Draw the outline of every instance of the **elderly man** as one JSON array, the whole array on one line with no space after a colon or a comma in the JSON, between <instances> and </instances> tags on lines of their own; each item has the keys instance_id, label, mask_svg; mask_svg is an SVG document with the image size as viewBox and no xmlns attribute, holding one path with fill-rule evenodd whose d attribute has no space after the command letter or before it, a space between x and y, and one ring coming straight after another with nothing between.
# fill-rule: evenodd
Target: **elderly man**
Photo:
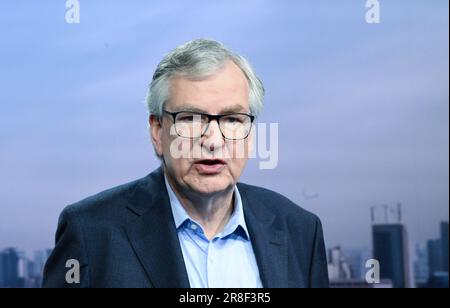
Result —
<instances>
[{"instance_id":1,"label":"elderly man","mask_svg":"<svg viewBox=\"0 0 450 308\"><path fill-rule=\"evenodd\" d=\"M253 122L263 107L264 87L245 59L216 41L200 39L185 43L171 52L159 63L150 86L148 98L150 132L155 151L161 162L161 167L146 177L97 194L68 207L61 214L56 235L56 246L46 265L43 286L48 287L191 287L198 288L231 287L328 287L327 267L321 223L317 217L277 193L237 182L245 167L252 143L251 131Z\"/></svg>"}]
</instances>

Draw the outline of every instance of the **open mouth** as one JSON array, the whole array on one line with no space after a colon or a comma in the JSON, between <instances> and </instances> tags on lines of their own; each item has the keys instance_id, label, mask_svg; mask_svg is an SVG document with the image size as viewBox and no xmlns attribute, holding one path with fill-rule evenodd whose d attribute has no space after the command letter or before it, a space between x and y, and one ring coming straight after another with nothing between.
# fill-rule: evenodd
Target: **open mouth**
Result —
<instances>
[{"instance_id":1,"label":"open mouth","mask_svg":"<svg viewBox=\"0 0 450 308\"><path fill-rule=\"evenodd\" d=\"M200 160L196 162L196 164L213 165L220 164L224 164L226 163L222 160L218 159L203 159L205 160Z\"/></svg>"},{"instance_id":2,"label":"open mouth","mask_svg":"<svg viewBox=\"0 0 450 308\"><path fill-rule=\"evenodd\" d=\"M196 168L199 173L204 174L217 174L221 172L226 165L226 162L220 159L202 159L204 160L199 160L194 163Z\"/></svg>"}]
</instances>

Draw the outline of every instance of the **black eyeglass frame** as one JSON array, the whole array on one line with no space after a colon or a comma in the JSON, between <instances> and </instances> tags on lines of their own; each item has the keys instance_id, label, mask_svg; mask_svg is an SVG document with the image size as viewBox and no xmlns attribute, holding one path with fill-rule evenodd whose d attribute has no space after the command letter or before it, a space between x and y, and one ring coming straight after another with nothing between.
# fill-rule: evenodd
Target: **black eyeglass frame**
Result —
<instances>
[{"instance_id":1,"label":"black eyeglass frame","mask_svg":"<svg viewBox=\"0 0 450 308\"><path fill-rule=\"evenodd\" d=\"M175 129L178 136L182 138L193 139L200 138L204 136L207 131L212 120L216 120L223 138L227 140L245 140L249 136L251 131L251 127L256 117L253 115L245 113L231 113L215 115L187 110L180 111L176 112L171 112L163 109L163 112L171 116L174 124L176 128L176 118L178 114L185 113L191 113L195 115L204 116L208 117L208 122L206 127L202 133L199 137L187 137L179 135L177 129ZM224 134L221 127L220 123L220 119L227 116L231 116L233 115L244 115L250 117L250 129L245 137L236 139L232 138L227 138Z\"/></svg>"}]
</instances>

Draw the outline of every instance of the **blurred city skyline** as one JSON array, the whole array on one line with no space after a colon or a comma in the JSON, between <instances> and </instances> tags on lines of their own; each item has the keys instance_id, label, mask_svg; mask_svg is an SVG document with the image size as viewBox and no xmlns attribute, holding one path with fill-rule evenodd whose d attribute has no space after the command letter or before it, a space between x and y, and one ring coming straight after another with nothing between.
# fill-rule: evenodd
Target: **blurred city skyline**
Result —
<instances>
[{"instance_id":1,"label":"blurred city skyline","mask_svg":"<svg viewBox=\"0 0 450 308\"><path fill-rule=\"evenodd\" d=\"M411 244L422 243L438 236L438 222L448 221L449 185L448 1L382 1L380 24L370 25L365 22L365 1L216 1L212 2L190 1L137 1L130 3L115 1L81 1L81 24L66 24L64 1L32 2L22 1L0 3L0 74L2 111L0 115L0 195L0 248L14 246L30 251L52 247L59 213L67 205L100 191L146 175L158 166L148 135L144 100L148 84L156 66L164 54L185 41L200 37L217 39L248 58L264 82L267 93L265 107L260 122L279 122L279 166L273 170L258 170L257 160L251 160L241 181L279 191L322 219L327 247L342 245L349 248L371 247L370 206L402 202Z\"/></svg>"},{"instance_id":2,"label":"blurred city skyline","mask_svg":"<svg viewBox=\"0 0 450 308\"><path fill-rule=\"evenodd\" d=\"M327 248L327 259L330 284L331 288L448 288L448 273L449 243L448 239L449 227L448 221L439 224L440 234L438 238L427 239L427 245L410 245L407 228L399 221L392 220L388 223L373 220L372 230L373 242L373 248L354 249L338 245ZM51 253L51 249L43 249L35 251L31 254L16 247L0 248L0 288L37 288L41 286L45 262ZM368 274L374 261L378 263L380 267L379 281L368 280Z\"/></svg>"}]
</instances>

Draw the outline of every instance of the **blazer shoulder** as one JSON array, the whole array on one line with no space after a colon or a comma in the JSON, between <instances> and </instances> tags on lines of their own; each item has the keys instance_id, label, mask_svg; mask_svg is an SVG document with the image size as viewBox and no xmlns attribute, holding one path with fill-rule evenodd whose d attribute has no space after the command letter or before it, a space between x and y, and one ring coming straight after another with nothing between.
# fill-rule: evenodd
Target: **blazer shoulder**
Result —
<instances>
[{"instance_id":1,"label":"blazer shoulder","mask_svg":"<svg viewBox=\"0 0 450 308\"><path fill-rule=\"evenodd\" d=\"M105 219L112 218L111 216L116 216L126 208L126 206L130 204L132 197L136 189L146 181L146 177L116 186L87 197L81 200L69 205L64 208L62 214L69 216L75 216L85 218L90 218L94 219L99 218Z\"/></svg>"},{"instance_id":2,"label":"blazer shoulder","mask_svg":"<svg viewBox=\"0 0 450 308\"><path fill-rule=\"evenodd\" d=\"M238 186L240 193L253 202L258 203L258 206L263 206L267 210L275 214L287 217L291 217L302 222L316 223L320 220L317 215L305 209L285 196L279 193L266 188L251 185L243 183L239 183Z\"/></svg>"}]
</instances>

